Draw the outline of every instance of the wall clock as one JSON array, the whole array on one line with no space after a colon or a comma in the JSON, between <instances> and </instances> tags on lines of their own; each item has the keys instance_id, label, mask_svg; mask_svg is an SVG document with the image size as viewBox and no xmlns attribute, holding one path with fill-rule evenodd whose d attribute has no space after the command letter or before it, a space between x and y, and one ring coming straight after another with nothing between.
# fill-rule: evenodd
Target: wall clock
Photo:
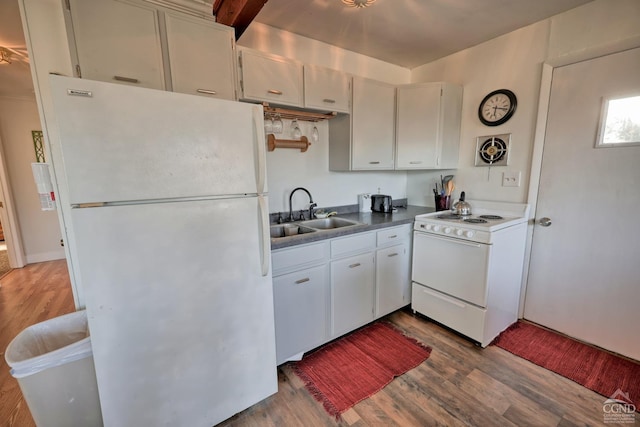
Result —
<instances>
[{"instance_id":1,"label":"wall clock","mask_svg":"<svg viewBox=\"0 0 640 427\"><path fill-rule=\"evenodd\" d=\"M479 118L482 123L488 126L497 126L502 124L509 120L515 112L517 104L517 99L515 94L511 91L507 89L500 89L492 92L485 96L479 106L478 113Z\"/></svg>"}]
</instances>

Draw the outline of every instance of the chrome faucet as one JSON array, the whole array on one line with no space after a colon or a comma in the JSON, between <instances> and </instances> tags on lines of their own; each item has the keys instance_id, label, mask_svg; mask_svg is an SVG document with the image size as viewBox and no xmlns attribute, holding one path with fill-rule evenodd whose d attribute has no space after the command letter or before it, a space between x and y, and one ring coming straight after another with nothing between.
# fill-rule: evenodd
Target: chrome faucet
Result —
<instances>
[{"instance_id":1,"label":"chrome faucet","mask_svg":"<svg viewBox=\"0 0 640 427\"><path fill-rule=\"evenodd\" d=\"M289 199L289 221L294 221L293 213L292 208L292 198L295 192L299 190L306 192L309 197L310 206L309 207L309 219L313 219L314 213L314 209L317 205L317 204L313 202L312 196L308 190L302 187L298 187L293 190L290 194Z\"/></svg>"}]
</instances>

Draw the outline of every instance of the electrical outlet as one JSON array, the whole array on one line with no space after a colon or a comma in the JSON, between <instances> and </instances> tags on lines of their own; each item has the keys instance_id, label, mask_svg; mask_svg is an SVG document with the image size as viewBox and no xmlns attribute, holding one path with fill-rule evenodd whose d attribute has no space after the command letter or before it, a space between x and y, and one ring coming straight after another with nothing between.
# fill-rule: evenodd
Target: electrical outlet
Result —
<instances>
[{"instance_id":1,"label":"electrical outlet","mask_svg":"<svg viewBox=\"0 0 640 427\"><path fill-rule=\"evenodd\" d=\"M521 172L519 171L508 171L503 173L503 177L502 184L503 187L518 187L520 186L520 182Z\"/></svg>"}]
</instances>

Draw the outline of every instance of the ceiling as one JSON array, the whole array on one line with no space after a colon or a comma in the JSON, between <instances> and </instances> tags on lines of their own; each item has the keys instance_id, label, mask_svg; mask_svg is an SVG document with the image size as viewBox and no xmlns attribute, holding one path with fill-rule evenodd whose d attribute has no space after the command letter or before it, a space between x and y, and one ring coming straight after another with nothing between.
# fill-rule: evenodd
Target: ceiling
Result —
<instances>
[{"instance_id":1,"label":"ceiling","mask_svg":"<svg viewBox=\"0 0 640 427\"><path fill-rule=\"evenodd\" d=\"M268 0L254 20L259 22L407 68L413 68L464 49L586 3L593 0L378 0L371 6L361 9L347 7L339 0ZM33 92L26 50L17 0L0 0L0 45L17 51L12 64L0 64L0 96L30 96ZM214 0L192 0L198 3L212 4Z\"/></svg>"},{"instance_id":2,"label":"ceiling","mask_svg":"<svg viewBox=\"0 0 640 427\"><path fill-rule=\"evenodd\" d=\"M278 28L411 69L467 48L589 2L593 0L378 0L369 7L360 9L347 7L339 0L268 0L254 20Z\"/></svg>"}]
</instances>

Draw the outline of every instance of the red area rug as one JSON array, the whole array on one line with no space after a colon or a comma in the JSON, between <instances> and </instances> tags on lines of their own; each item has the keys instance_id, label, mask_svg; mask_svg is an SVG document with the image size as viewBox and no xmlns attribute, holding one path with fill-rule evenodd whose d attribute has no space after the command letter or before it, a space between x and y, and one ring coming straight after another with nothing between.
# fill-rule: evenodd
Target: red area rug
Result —
<instances>
[{"instance_id":1,"label":"red area rug","mask_svg":"<svg viewBox=\"0 0 640 427\"><path fill-rule=\"evenodd\" d=\"M381 390L396 377L417 366L429 357L431 349L408 337L387 322L377 322L326 345L306 356L300 361L293 364L294 372L304 381L307 388L314 397L323 404L328 413L336 417L357 403Z\"/></svg>"},{"instance_id":2,"label":"red area rug","mask_svg":"<svg viewBox=\"0 0 640 427\"><path fill-rule=\"evenodd\" d=\"M619 390L628 395L629 400L640 407L640 364L607 352L537 326L524 322L517 322L497 337L493 344L529 361L574 381L606 397L611 397Z\"/></svg>"}]
</instances>

